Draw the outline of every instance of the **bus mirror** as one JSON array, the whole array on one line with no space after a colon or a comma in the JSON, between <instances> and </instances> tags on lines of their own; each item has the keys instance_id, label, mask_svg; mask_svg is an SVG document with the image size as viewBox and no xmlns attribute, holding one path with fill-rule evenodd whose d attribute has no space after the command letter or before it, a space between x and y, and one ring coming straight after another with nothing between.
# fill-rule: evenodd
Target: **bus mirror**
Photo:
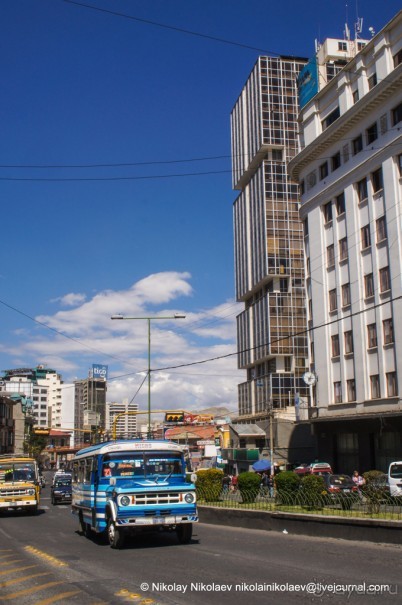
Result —
<instances>
[{"instance_id":1,"label":"bus mirror","mask_svg":"<svg viewBox=\"0 0 402 605\"><path fill-rule=\"evenodd\" d=\"M110 477L110 479L109 483L111 486L115 486L116 484L116 477Z\"/></svg>"},{"instance_id":2,"label":"bus mirror","mask_svg":"<svg viewBox=\"0 0 402 605\"><path fill-rule=\"evenodd\" d=\"M191 482L195 484L197 481L198 477L196 473L192 473L191 476Z\"/></svg>"}]
</instances>

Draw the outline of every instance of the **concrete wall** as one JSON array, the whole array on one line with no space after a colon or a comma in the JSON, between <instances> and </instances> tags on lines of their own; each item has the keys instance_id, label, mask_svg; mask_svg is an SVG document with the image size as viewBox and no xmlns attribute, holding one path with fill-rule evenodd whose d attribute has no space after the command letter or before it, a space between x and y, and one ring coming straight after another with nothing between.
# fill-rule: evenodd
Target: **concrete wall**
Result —
<instances>
[{"instance_id":1,"label":"concrete wall","mask_svg":"<svg viewBox=\"0 0 402 605\"><path fill-rule=\"evenodd\" d=\"M398 544L402 544L402 521L383 521L366 519L308 515L276 512L237 510L204 506L198 506L200 522L204 523L281 532L286 531L290 534L364 541Z\"/></svg>"}]
</instances>

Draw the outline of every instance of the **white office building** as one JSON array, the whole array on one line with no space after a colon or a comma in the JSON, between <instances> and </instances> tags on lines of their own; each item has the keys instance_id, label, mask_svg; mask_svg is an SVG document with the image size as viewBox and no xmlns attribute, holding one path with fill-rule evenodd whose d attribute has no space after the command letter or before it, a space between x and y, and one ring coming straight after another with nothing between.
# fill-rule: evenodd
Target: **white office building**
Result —
<instances>
[{"instance_id":1,"label":"white office building","mask_svg":"<svg viewBox=\"0 0 402 605\"><path fill-rule=\"evenodd\" d=\"M402 11L371 39L361 44L356 55L318 92L305 99L299 116L302 150L289 164L290 175L301 184L301 216L304 227L304 237L310 357L310 369L313 375L311 420L317 439L319 457L331 462L335 468L344 471L377 469L385 470L390 460L402 458L402 324L397 323L402 304Z\"/></svg>"},{"instance_id":2,"label":"white office building","mask_svg":"<svg viewBox=\"0 0 402 605\"><path fill-rule=\"evenodd\" d=\"M120 403L116 402L106 402L106 430L109 436L113 438L115 433L117 438L128 439L137 437L137 421L138 403L129 403L127 399Z\"/></svg>"}]
</instances>

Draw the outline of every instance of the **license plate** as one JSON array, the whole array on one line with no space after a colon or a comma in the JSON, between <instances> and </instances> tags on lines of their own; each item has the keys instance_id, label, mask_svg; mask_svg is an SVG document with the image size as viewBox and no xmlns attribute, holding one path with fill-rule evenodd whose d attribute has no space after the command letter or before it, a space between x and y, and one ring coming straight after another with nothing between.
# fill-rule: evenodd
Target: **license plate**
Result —
<instances>
[{"instance_id":1,"label":"license plate","mask_svg":"<svg viewBox=\"0 0 402 605\"><path fill-rule=\"evenodd\" d=\"M346 489L345 488L344 493L350 493L350 489Z\"/></svg>"},{"instance_id":2,"label":"license plate","mask_svg":"<svg viewBox=\"0 0 402 605\"><path fill-rule=\"evenodd\" d=\"M153 518L153 524L163 524L165 521L164 517L157 517Z\"/></svg>"}]
</instances>

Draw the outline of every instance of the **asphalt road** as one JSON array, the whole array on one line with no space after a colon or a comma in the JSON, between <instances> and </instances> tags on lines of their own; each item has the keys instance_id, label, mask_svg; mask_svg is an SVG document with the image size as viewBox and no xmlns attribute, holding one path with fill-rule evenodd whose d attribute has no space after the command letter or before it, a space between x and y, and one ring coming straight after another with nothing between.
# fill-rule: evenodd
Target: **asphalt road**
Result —
<instances>
[{"instance_id":1,"label":"asphalt road","mask_svg":"<svg viewBox=\"0 0 402 605\"><path fill-rule=\"evenodd\" d=\"M51 506L49 485L42 492L41 509L37 517L13 512L0 516L0 603L16 605L48 605L52 603L90 605L134 603L144 605L202 605L206 604L257 605L271 603L288 605L314 603L343 604L347 603L364 605L368 603L395 604L402 601L402 546L372 544L330 539L308 538L289 534L196 524L192 544L179 545L174 533L142 536L133 540L123 550L114 550L104 543L86 539L79 531L78 523L67 505Z\"/></svg>"}]
</instances>

